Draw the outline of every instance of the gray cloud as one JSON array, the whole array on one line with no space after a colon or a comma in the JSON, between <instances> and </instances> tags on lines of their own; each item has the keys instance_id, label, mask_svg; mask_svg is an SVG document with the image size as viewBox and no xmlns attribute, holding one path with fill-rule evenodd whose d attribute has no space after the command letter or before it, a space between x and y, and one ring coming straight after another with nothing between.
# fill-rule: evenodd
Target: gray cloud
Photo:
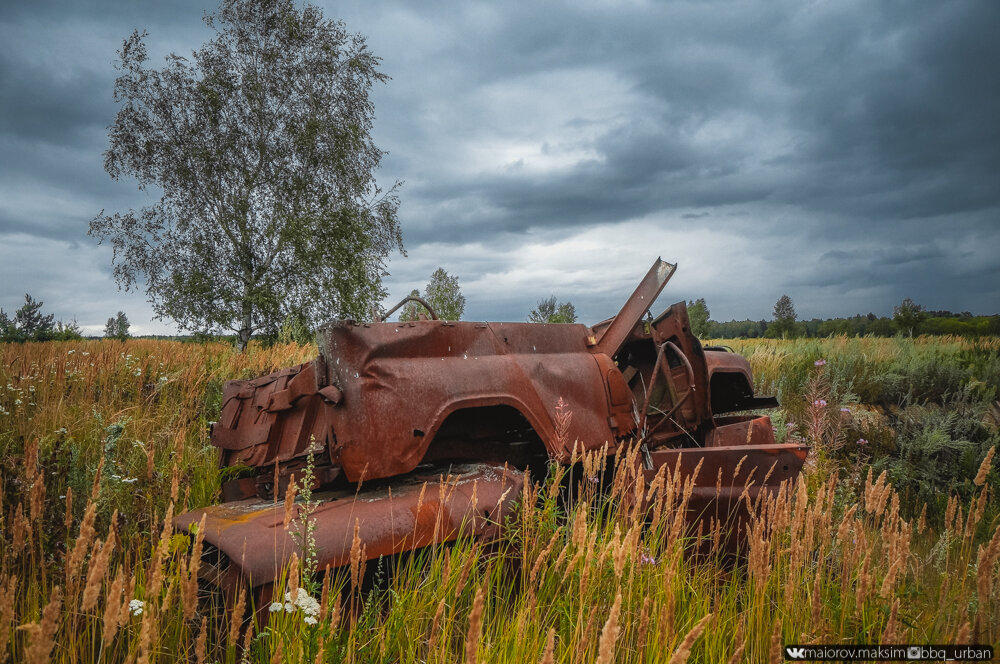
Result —
<instances>
[{"instance_id":1,"label":"gray cloud","mask_svg":"<svg viewBox=\"0 0 1000 664\"><path fill-rule=\"evenodd\" d=\"M376 141L389 152L380 176L386 182L403 178L401 213L409 257L390 260L392 300L421 285L438 264L461 276L473 318L523 319L535 301L552 293L574 302L588 321L609 316L657 253L682 265L668 291L687 298L706 297L715 317L768 317L775 298L788 291L802 316L886 312L905 295L937 308L1000 311L1000 223L1000 81L992 70L1000 58L1000 4L980 2L784 2L602 3L522 4L363 2L323 3L325 12L366 35L393 81L375 90ZM145 4L106 0L98 2L7 3L0 12L0 242L26 260L0 262L0 306L15 308L25 290L78 306L78 317L99 321L116 297L104 248L87 253L93 264L68 258L91 250L85 226L97 211L139 207L149 200L127 183L113 183L102 171L101 156L115 108L111 97L114 51L133 28L148 28L153 62L171 50L186 55L209 35L199 19L211 2ZM84 275L75 280L51 279L68 263Z\"/></svg>"}]
</instances>

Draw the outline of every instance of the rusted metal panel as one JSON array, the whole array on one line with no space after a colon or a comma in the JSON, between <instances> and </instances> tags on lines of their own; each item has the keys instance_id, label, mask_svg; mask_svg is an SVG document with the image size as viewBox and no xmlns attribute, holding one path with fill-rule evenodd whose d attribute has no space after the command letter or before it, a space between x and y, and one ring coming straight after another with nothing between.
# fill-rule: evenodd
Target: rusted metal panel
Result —
<instances>
[{"instance_id":1,"label":"rusted metal panel","mask_svg":"<svg viewBox=\"0 0 1000 664\"><path fill-rule=\"evenodd\" d=\"M345 474L351 481L390 477L411 471L422 459L432 439L449 415L461 409L505 405L522 412L554 459L569 460L573 441L588 449L597 449L615 439L609 420L605 383L586 343L589 329L582 325L540 325L524 323L481 324L469 322L417 321L410 323L360 325L348 322L331 323L321 332L321 350L329 369L329 381L343 391L343 404L331 410L340 460ZM566 443L557 436L554 427L555 405L560 397L572 405L574 413Z\"/></svg>"},{"instance_id":2,"label":"rusted metal panel","mask_svg":"<svg viewBox=\"0 0 1000 664\"><path fill-rule=\"evenodd\" d=\"M689 535L702 535L706 538L695 547L705 554L717 546L729 554L737 554L745 545L746 526L753 510L759 508L761 495L772 496L776 495L782 483L793 481L798 475L806 458L809 448L803 445L775 444L758 444L754 439L740 444L697 449L662 449L651 452L653 469L644 471L647 482L652 481L663 465L671 472L679 472L679 482L685 482L693 477L693 486L687 505L686 519ZM712 541L711 535L716 527L720 528L719 542Z\"/></svg>"},{"instance_id":3,"label":"rusted metal panel","mask_svg":"<svg viewBox=\"0 0 1000 664\"><path fill-rule=\"evenodd\" d=\"M501 465L471 464L444 469L426 469L406 476L389 485L373 487L357 493L346 491L317 493L314 498L318 503L310 518L314 523L318 569L335 568L349 564L356 527L366 560L453 540L461 534L486 539L495 538L523 488L524 472ZM273 582L295 552L301 559L303 552L293 534L301 523L298 515L286 529L284 504L252 498L194 510L173 520L176 528L187 529L206 515L205 540L226 558L205 566L211 582L227 587L245 578L254 587ZM295 505L296 515L302 514L302 502Z\"/></svg>"},{"instance_id":4,"label":"rusted metal panel","mask_svg":"<svg viewBox=\"0 0 1000 664\"><path fill-rule=\"evenodd\" d=\"M705 447L724 447L758 445L773 445L775 440L772 423L769 416L759 416L748 415L740 416L719 417L715 419L716 427L707 433L705 439Z\"/></svg>"},{"instance_id":5,"label":"rusted metal panel","mask_svg":"<svg viewBox=\"0 0 1000 664\"><path fill-rule=\"evenodd\" d=\"M615 356L635 326L652 306L655 300L676 270L676 264L670 264L658 258L616 316L608 321L595 327L598 350L609 356Z\"/></svg>"}]
</instances>

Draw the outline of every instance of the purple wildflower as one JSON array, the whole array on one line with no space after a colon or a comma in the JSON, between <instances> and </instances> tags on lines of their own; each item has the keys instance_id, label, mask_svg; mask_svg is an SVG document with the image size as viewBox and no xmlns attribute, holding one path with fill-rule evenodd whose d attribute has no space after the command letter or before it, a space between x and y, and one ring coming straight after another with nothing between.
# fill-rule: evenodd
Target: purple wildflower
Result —
<instances>
[{"instance_id":1,"label":"purple wildflower","mask_svg":"<svg viewBox=\"0 0 1000 664\"><path fill-rule=\"evenodd\" d=\"M641 556L640 560L641 564L648 565L655 565L656 561L655 557L645 552Z\"/></svg>"},{"instance_id":2,"label":"purple wildflower","mask_svg":"<svg viewBox=\"0 0 1000 664\"><path fill-rule=\"evenodd\" d=\"M819 367L823 366L826 364L826 360L821 358L822 359L819 359L814 362L814 366Z\"/></svg>"},{"instance_id":3,"label":"purple wildflower","mask_svg":"<svg viewBox=\"0 0 1000 664\"><path fill-rule=\"evenodd\" d=\"M849 413L851 412L849 408L845 407L841 407L840 410L840 412L845 413Z\"/></svg>"},{"instance_id":4,"label":"purple wildflower","mask_svg":"<svg viewBox=\"0 0 1000 664\"><path fill-rule=\"evenodd\" d=\"M868 444L868 441L867 440L863 438L860 438L855 442L859 445L864 445Z\"/></svg>"},{"instance_id":5,"label":"purple wildflower","mask_svg":"<svg viewBox=\"0 0 1000 664\"><path fill-rule=\"evenodd\" d=\"M827 406L827 402L823 399L818 399L813 402L813 406L817 408L822 408Z\"/></svg>"}]
</instances>

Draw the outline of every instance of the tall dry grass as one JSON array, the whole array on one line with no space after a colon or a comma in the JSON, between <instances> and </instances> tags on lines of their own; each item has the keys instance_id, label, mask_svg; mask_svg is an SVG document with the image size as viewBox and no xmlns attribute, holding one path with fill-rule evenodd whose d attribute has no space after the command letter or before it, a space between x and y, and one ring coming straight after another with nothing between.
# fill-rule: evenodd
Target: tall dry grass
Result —
<instances>
[{"instance_id":1,"label":"tall dry grass","mask_svg":"<svg viewBox=\"0 0 1000 664\"><path fill-rule=\"evenodd\" d=\"M233 354L227 347L141 341L64 343L0 347L0 393L0 459L3 467L0 520L0 662L456 662L775 662L783 643L904 642L940 643L967 640L1000 645L1000 524L983 508L991 499L992 456L974 475L976 491L969 500L951 499L940 529L904 515L900 495L880 473L865 474L856 488L817 472L749 505L744 563L737 565L720 556L691 555L701 542L683 525L691 481L664 470L648 488L637 483L625 466L602 482L602 460L588 458L571 502L560 485L569 478L557 469L547 481L526 485L516 516L505 525L506 539L489 545L468 540L424 550L399 561L362 561L360 542L356 563L318 579L287 569L273 611L256 612L254 593L242 594L229 608L191 587L198 570L198 543L168 528L170 514L213 500L220 477L206 435L223 379L251 376L309 358L314 348L290 346ZM722 538L716 523L700 535L711 542ZM266 616L266 625L243 621L250 615Z\"/></svg>"}]
</instances>

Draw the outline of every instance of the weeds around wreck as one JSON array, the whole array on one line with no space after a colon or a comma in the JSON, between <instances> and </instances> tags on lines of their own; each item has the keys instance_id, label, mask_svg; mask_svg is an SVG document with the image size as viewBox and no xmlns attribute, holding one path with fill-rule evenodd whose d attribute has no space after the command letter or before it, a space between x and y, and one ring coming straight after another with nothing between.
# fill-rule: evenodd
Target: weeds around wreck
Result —
<instances>
[{"instance_id":1,"label":"weeds around wreck","mask_svg":"<svg viewBox=\"0 0 1000 664\"><path fill-rule=\"evenodd\" d=\"M528 485L507 542L489 547L469 541L426 549L401 562L384 585L350 607L350 570L333 570L311 596L320 604L314 625L304 607L270 612L248 593L243 614L211 603L202 591L194 615L187 614L184 588L197 564L189 536L163 535L174 458L181 472L178 505L208 503L219 480L213 458L204 450L205 388L220 376L256 374L310 355L313 349L292 346L231 356L228 349L133 340L113 350L98 342L0 347L0 391L8 384L36 397L0 421L3 502L0 506L0 661L105 662L147 661L256 662L301 662L466 661L471 631L479 635L471 656L478 662L596 662L604 651L617 662L680 662L769 661L775 643L1000 641L1000 523L989 511L995 495L997 457L975 463L967 475L969 488L946 500L937 518L907 514L904 495L891 484L892 469L859 472L856 485L817 473L753 507L746 565L735 567L710 555L690 555L699 542L674 519L685 495L685 484L665 472L651 497L647 526L626 473L615 474L607 499L601 499L599 463L588 461L572 506L544 498L559 493L551 484ZM105 454L106 428L93 420L94 407L107 423L128 420L113 449ZM285 572L271 603L307 580ZM840 351L817 347L829 361L826 371L842 372ZM700 536L704 542L721 537L721 524L709 520ZM816 357L789 355L782 362L803 361L803 376L812 373ZM791 411L808 409L803 397L785 396ZM76 476L64 465L71 449L80 463ZM477 594L482 597L477 629L470 630ZM265 618L249 631L242 620L252 613ZM873 347L857 346L873 362L881 361ZM138 480L120 490L112 475ZM793 352L795 345L773 344L774 353ZM100 481L95 482L100 457L108 455ZM742 468L734 480L745 486L748 480ZM152 450L153 470L147 474L147 450ZM128 371L120 352L133 356ZM127 517L111 522L113 508ZM84 602L88 586L96 598Z\"/></svg>"}]
</instances>

